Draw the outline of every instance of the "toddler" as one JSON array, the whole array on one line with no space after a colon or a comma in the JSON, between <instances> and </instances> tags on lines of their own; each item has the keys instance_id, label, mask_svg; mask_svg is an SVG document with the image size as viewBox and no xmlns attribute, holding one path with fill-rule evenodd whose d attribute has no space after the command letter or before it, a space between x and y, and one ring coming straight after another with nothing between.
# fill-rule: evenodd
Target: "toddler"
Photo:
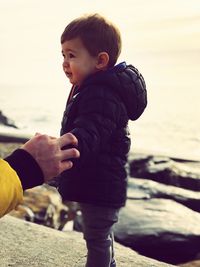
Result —
<instances>
[{"instance_id":1,"label":"toddler","mask_svg":"<svg viewBox=\"0 0 200 267\"><path fill-rule=\"evenodd\" d=\"M83 232L87 247L87 260L86 267L116 267L113 250L113 226L118 220L119 209L125 205L127 186L127 176L125 167L130 146L130 140L127 127L129 120L137 120L143 112L147 104L146 86L143 78L136 68L123 62L116 65L117 60L121 51L121 39L119 29L97 13L75 19L66 27L61 37L62 53L64 58L63 63L63 69L72 86L63 116L61 134L72 132L78 140L78 148L81 157L75 161L73 168L61 174L58 188L63 200L74 201L79 203L82 212L83 224Z\"/></svg>"}]
</instances>

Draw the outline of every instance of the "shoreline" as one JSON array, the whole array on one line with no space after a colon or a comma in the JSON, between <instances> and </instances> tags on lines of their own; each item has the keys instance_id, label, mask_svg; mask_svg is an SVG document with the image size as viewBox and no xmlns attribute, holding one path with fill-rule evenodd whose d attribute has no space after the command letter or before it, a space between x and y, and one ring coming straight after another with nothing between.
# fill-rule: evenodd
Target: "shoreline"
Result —
<instances>
[{"instance_id":1,"label":"shoreline","mask_svg":"<svg viewBox=\"0 0 200 267\"><path fill-rule=\"evenodd\" d=\"M5 132L0 132L0 157L4 157L1 154L10 153L21 145L29 140L32 136L29 134ZM198 160L195 158L183 156L177 155L170 155L166 153L162 153L157 151L151 151L143 149L139 150L140 149L133 149L135 150L130 150L129 154L130 156L135 155L139 155L143 156L146 155L150 155L158 157L166 157L171 159L177 162L184 163L189 163L200 164L200 159Z\"/></svg>"},{"instance_id":2,"label":"shoreline","mask_svg":"<svg viewBox=\"0 0 200 267\"><path fill-rule=\"evenodd\" d=\"M196 163L200 163L200 154L198 159L195 157L183 155L181 157L179 154L173 153L162 152L157 150L149 150L133 148L135 149L131 150L130 149L130 154L152 155L154 156L161 157L165 157L169 158L173 160L182 163L180 162Z\"/></svg>"}]
</instances>

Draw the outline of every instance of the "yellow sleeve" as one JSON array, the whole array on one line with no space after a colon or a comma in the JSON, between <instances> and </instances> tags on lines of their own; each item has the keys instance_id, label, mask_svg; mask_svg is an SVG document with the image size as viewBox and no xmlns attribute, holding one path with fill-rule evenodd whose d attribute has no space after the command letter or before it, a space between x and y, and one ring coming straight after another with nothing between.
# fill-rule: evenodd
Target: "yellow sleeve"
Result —
<instances>
[{"instance_id":1,"label":"yellow sleeve","mask_svg":"<svg viewBox=\"0 0 200 267\"><path fill-rule=\"evenodd\" d=\"M13 209L22 201L23 195L23 191L21 183L19 178L17 174L10 166L7 162L2 159L0 159L0 217L1 217L12 210Z\"/></svg>"}]
</instances>

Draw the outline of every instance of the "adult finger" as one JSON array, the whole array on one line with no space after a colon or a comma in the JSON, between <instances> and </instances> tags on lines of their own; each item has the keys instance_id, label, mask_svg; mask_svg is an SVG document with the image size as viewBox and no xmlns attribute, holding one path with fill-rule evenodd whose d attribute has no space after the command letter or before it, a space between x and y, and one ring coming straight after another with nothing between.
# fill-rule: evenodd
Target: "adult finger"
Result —
<instances>
[{"instance_id":1,"label":"adult finger","mask_svg":"<svg viewBox=\"0 0 200 267\"><path fill-rule=\"evenodd\" d=\"M72 134L71 133L67 133L63 135L59 138L58 137L58 141L61 147L71 144L77 145L78 141L76 137Z\"/></svg>"},{"instance_id":2,"label":"adult finger","mask_svg":"<svg viewBox=\"0 0 200 267\"><path fill-rule=\"evenodd\" d=\"M65 161L61 162L60 167L60 172L62 172L71 168L72 168L73 164L72 161L66 160L68 161Z\"/></svg>"},{"instance_id":3,"label":"adult finger","mask_svg":"<svg viewBox=\"0 0 200 267\"><path fill-rule=\"evenodd\" d=\"M77 149L73 148L69 149L66 149L61 151L60 154L60 160L66 160L72 158L76 158L80 157L80 153Z\"/></svg>"}]
</instances>

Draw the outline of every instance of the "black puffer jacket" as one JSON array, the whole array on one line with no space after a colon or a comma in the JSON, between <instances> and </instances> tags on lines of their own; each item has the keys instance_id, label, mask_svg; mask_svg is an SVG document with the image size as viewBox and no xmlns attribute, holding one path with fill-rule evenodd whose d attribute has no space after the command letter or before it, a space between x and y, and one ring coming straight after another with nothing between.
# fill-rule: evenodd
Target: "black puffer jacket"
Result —
<instances>
[{"instance_id":1,"label":"black puffer jacket","mask_svg":"<svg viewBox=\"0 0 200 267\"><path fill-rule=\"evenodd\" d=\"M80 159L76 160L72 169L64 172L60 175L58 189L64 200L89 203L97 205L115 207L120 207L125 205L126 198L127 176L125 166L127 159L127 155L130 148L130 140L128 136L127 125L129 119L136 120L143 112L147 104L146 86L143 78L139 72L132 66L128 66L124 62L106 71L98 72L87 78L79 88L76 88L70 101L68 101L64 114L62 124L61 134L71 131L78 138L78 148L80 152Z\"/></svg>"}]
</instances>

